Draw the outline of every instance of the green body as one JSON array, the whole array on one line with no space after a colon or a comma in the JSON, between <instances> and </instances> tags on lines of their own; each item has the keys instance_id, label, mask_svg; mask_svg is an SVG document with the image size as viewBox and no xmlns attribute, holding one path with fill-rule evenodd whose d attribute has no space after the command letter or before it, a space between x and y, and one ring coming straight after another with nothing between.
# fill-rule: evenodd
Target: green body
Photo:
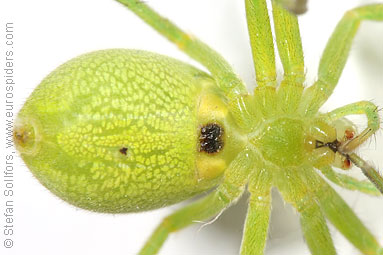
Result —
<instances>
[{"instance_id":1,"label":"green body","mask_svg":"<svg viewBox=\"0 0 383 255\"><path fill-rule=\"evenodd\" d=\"M43 185L63 199L77 206L95 211L119 213L146 210L166 206L186 199L217 184L219 176L215 179L200 178L197 166L198 141L200 121L197 117L202 96L215 86L214 80L207 74L179 61L160 55L142 51L117 49L89 53L74 59L62 65L45 78L28 100L19 114L15 129L22 123L31 124L35 138L28 141L30 147L21 151L23 159Z\"/></svg>"},{"instance_id":2,"label":"green body","mask_svg":"<svg viewBox=\"0 0 383 255\"><path fill-rule=\"evenodd\" d=\"M305 89L305 68L297 18L280 6L277 1L272 1L276 43L284 71L282 82L277 82L273 39L266 0L245 0L247 18L257 84L253 94L247 92L243 83L221 56L198 39L184 32L140 1L132 0L118 0L189 55L207 68L210 75L178 61L152 53L128 50L109 50L90 53L71 60L54 71L40 84L27 101L17 117L14 133L15 143L27 165L41 182L56 195L77 206L95 211L116 213L147 210L170 205L217 186L209 195L177 211L163 220L139 253L148 255L157 253L169 234L193 223L214 217L236 201L246 189L250 193L250 197L241 250L242 255L263 254L268 231L271 206L271 188L276 187L286 201L293 205L299 213L304 236L312 254L337 254L326 222L326 218L357 248L364 254L383 254L383 249L351 209L316 171L321 171L326 178L343 187L376 195L383 190L383 180L376 170L352 152L380 128L380 120L377 108L372 102L363 101L344 106L327 113L319 113L319 109L331 95L343 70L355 34L362 20L383 20L383 4L377 4L356 8L345 14L330 39L320 62L317 82ZM351 160L362 169L375 185L335 172L333 166L346 170L350 168ZM346 115L363 114L367 117L367 128L358 135Z\"/></svg>"}]
</instances>

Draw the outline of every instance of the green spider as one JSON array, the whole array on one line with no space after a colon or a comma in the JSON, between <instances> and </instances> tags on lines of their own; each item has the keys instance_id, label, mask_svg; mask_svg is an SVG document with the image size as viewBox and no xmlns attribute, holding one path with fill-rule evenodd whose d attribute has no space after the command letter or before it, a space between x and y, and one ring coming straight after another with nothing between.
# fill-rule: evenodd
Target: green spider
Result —
<instances>
[{"instance_id":1,"label":"green spider","mask_svg":"<svg viewBox=\"0 0 383 255\"><path fill-rule=\"evenodd\" d=\"M330 217L336 217L334 213L328 212L329 208L325 208L332 204L323 202L322 197L315 198L319 200L318 203L311 203L316 190L315 185L324 186L327 185L311 169L313 165L321 170L328 170L327 175L330 179L335 177L331 176L332 172L325 167L333 163L333 156L327 146L324 147L319 145L315 149L309 147L308 149L305 147L304 150L314 151L314 156L308 160L298 158L308 153L304 151L301 154L299 149L300 146L293 143L304 140L296 137L287 142L283 142L283 148L286 148L286 145L292 146L293 154L287 152L284 155L280 152L285 150L277 147L275 151L262 151L264 147L276 147L282 145L274 144L274 139L279 136L274 134L269 135L260 135L265 128L262 125L266 125L260 123L259 116L266 116L267 119L270 117L277 119L278 115L273 111L276 110L279 114L283 112L284 116L297 115L300 123L302 119L310 123L307 125L319 127L321 131L332 133L331 127L328 126L328 123L336 125L337 129L349 131L348 128L352 130L352 126L347 122L337 122L333 123L332 120L324 120L317 123L311 119L312 117L306 117L295 112L300 109L307 109L307 104L314 114L322 102L317 102L315 97L314 102L317 102L318 105L315 107L315 104L310 104L310 94L301 96L304 99L300 101L301 94L302 93L302 83L304 79L303 58L300 47L300 38L288 38L293 40L288 42L298 47L289 48L289 53L299 57L298 58L288 58L289 54L286 54L285 59L281 58L285 69L285 80L284 86L280 86L277 94L274 95L272 86L276 85L272 78L269 84L263 84L268 86L262 86L262 83L269 83L265 81L271 77L269 75L262 75L262 71L268 72L273 71L273 68L265 69L262 67L267 66L267 63L273 66L274 57L261 58L261 56L254 55L255 65L257 67L258 62L258 69L256 69L258 88L255 90L258 91L258 99L251 98L252 96L246 96L242 106L247 107L249 114L236 108L239 99L238 94L245 94L242 87L242 82L233 74L230 67L227 66L223 59L221 63L218 63L228 70L217 68L215 70L214 63L206 63L205 61L209 62L210 57L209 54L215 54L206 48L201 48L207 50L206 55L199 55L199 52L189 52L191 56L196 58L206 65L206 66L213 75L217 83L225 94L224 99L217 99L218 102L215 102L215 96L222 97L219 92L214 91L213 100L208 98L210 102L213 101L214 106L220 106L220 100L226 100L227 97L228 101L223 101L227 104L229 111L228 115L233 115L230 118L234 118L227 123L218 123L225 122L217 116L221 115L221 110L212 117L218 124L221 124L225 133L230 131L230 128L239 129L239 133L252 134L248 136L250 143L247 143L238 147L241 147L239 151L230 152L236 155L235 157L227 154L222 157L229 163L230 157L233 159L229 165L229 168L225 170L225 180L230 180L232 171L238 167L241 171L247 170L251 181L249 183L248 190L253 193L253 198L261 196L267 199L264 202L268 206L264 207L262 202L259 212L261 212L261 217L247 219L246 226L260 226L258 230L247 228L248 231L256 231L253 233L245 231L245 240L244 242L246 244L246 238L259 238L255 244L256 247L242 245L243 254L257 254L262 253L264 246L261 245L265 241L267 226L268 226L268 216L270 211L270 194L268 185L271 184L277 186L286 200L290 203L297 204L297 201L303 198L307 195L308 203L313 206L312 211L306 212L301 212L302 223L310 225L310 219L316 215L322 224L311 226L312 229L304 229L306 239L313 254L323 254L323 250L329 251L331 255L331 239L328 233L324 235L320 234L323 229L327 229L325 222L323 221L323 213L331 220L341 220L341 219L335 219ZM372 236L360 223L338 196L329 188L327 192L330 192L332 199L335 199L338 206L343 206L344 211L343 220L348 218L354 221L341 224L340 228L345 228L344 231L346 236L349 235L354 245L361 249L364 249L363 252L370 255L379 248L377 246ZM215 193L212 193L207 198L205 200L216 202L220 207L211 212L204 210L203 213L211 214L191 219L188 222L180 222L182 226L195 220L204 220L218 213L229 204L219 204L226 199L221 200L215 200L215 197L226 187L221 185ZM232 196L227 202L231 201L238 197L240 192L235 189L238 184L241 192L248 179L247 178L234 179L233 182L236 185L226 184L226 186L234 189L227 193ZM291 23L292 30L297 29L296 20L281 8L275 7L276 16L285 19L280 25ZM221 182L221 172L223 169L219 168L209 168L209 171L199 173L207 178L215 179L209 187ZM296 127L294 122L287 125L279 123L277 121L272 123L271 128L276 128L278 131L284 130L285 126L287 129L294 127L293 131L302 127ZM253 45L254 43L260 43L261 45L257 47L270 47L272 45L271 37L257 41L251 37ZM315 130L305 131L314 137L307 144L311 145L311 142L318 142L326 143L316 138L319 136L321 139L324 139L323 135L315 133ZM251 198L248 217L252 217L254 210L258 213L256 200ZM376 193L372 185L366 184L362 187L348 183L353 188L361 188L370 193ZM279 30L276 26L277 42L283 41L284 36L287 36L280 26ZM261 173L256 171L260 170L264 164L265 169L273 169L274 173L262 173L262 178L255 178L254 173L259 176ZM269 99L270 104L267 104L267 107L263 107L260 99L263 92L268 97L273 97ZM228 91L231 90L226 85L228 85L226 79L233 81L231 84L237 84L239 87L232 88L235 90L232 96ZM293 170L297 168L295 161L300 160L299 168L305 169L300 175L294 174ZM281 101L286 108L283 107L282 110L280 106L275 106L278 109L271 110L268 108L268 106L278 102L278 105ZM341 155L337 155L335 166L342 166L341 163L345 162ZM217 154L223 152L231 141L229 139L224 142L222 149L217 150ZM360 234L363 230L368 241L371 243L365 243L360 241ZM202 160L209 162L212 161L214 165L219 155L208 156L212 158ZM323 242L323 247L315 247L315 244L322 238L328 242ZM258 139L257 137L261 137L262 146L257 145L250 138ZM301 187L294 187L289 185L290 180L294 179L294 184L301 184ZM108 208L87 208L96 211L107 211ZM287 169L277 169L278 167L274 165L282 164L287 167ZM29 163L26 155L22 155L28 166L34 165ZM71 200L62 195L63 198L76 205L76 201ZM350 108L348 113L361 113L353 111L355 108ZM341 113L335 111L333 114L338 118ZM215 203L208 203L208 208L211 209ZM344 68L342 64L336 63L334 66ZM352 233L358 232L359 235L357 239ZM256 11L261 11L262 9L266 14L265 9L256 8ZM271 51L261 50L263 52L271 54ZM293 63L294 69L286 63ZM335 135L337 139L344 139L338 135ZM262 193L254 192L254 189L258 189ZM260 158L262 157L271 162L266 162ZM138 5L139 8L146 8L141 4ZM154 13L150 15L150 18L156 17ZM268 24L268 22L261 22L256 24ZM289 118L282 119L282 122L288 121ZM283 55L283 49L280 49L280 55ZM353 180L347 177L343 177L345 180ZM292 196L291 193L296 192L297 196ZM249 25L256 20L249 20ZM186 208L193 208L196 204L192 205ZM344 54L343 62L348 55ZM288 129L287 132L298 134L299 132L290 132ZM147 245L146 248L150 249L152 245ZM265 4L261 1L255 4ZM266 137L272 137L269 142ZM261 61L266 61L266 63L259 64ZM226 74L230 74L229 78L226 78ZM292 87L287 86L292 83L294 84ZM370 112L375 112L371 107ZM301 126L306 126L306 124L301 123ZM233 101L235 104L233 105L229 103ZM334 134L328 135L334 138ZM326 142L334 142L327 139ZM315 238L315 242L309 242ZM208 112L213 111L210 107ZM266 36L268 33L261 33ZM283 135L289 138L290 135ZM245 149L246 152L239 152ZM332 179L339 182L339 179ZM320 205L323 211L319 210ZM338 47L328 47L332 49ZM203 167L198 167L198 169L203 169ZM382 11L377 13L381 15ZM31 106L25 106L33 109ZM220 198L226 198L221 195ZM188 215L177 214L182 216ZM130 1L133 5L134 1ZM163 31L164 34L168 31ZM147 205L150 208L152 205ZM193 211L193 216L196 216ZM256 222L251 222L252 219ZM306 99L308 102L304 103ZM282 179L284 177L289 179ZM294 96L290 98L288 96ZM367 107L369 103L366 103ZM270 146L264 146L270 144ZM319 152L318 150L324 150ZM256 166L257 169L253 169ZM45 183L46 186L50 186ZM380 4L379 7L382 8ZM358 146L360 142L357 143ZM245 158L250 157L250 159Z\"/></svg>"}]
</instances>

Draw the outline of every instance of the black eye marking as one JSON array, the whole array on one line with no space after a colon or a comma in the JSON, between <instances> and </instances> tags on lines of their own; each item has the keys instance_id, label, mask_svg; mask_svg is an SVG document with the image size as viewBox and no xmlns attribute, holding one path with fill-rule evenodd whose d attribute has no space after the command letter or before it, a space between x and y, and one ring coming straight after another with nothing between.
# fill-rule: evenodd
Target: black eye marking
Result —
<instances>
[{"instance_id":1,"label":"black eye marking","mask_svg":"<svg viewBox=\"0 0 383 255\"><path fill-rule=\"evenodd\" d=\"M119 152L124 155L126 156L127 154L128 148L124 147L120 149Z\"/></svg>"},{"instance_id":2,"label":"black eye marking","mask_svg":"<svg viewBox=\"0 0 383 255\"><path fill-rule=\"evenodd\" d=\"M200 135L199 139L200 143L200 147L199 151L201 152L214 153L218 152L222 149L224 144L222 139L224 130L223 129L220 125L215 123L211 123L201 127Z\"/></svg>"},{"instance_id":3,"label":"black eye marking","mask_svg":"<svg viewBox=\"0 0 383 255\"><path fill-rule=\"evenodd\" d=\"M316 148L326 147L330 148L335 154L338 150L338 147L342 144L337 140L333 140L335 141L331 142L325 144L321 141L316 140L315 147Z\"/></svg>"}]
</instances>

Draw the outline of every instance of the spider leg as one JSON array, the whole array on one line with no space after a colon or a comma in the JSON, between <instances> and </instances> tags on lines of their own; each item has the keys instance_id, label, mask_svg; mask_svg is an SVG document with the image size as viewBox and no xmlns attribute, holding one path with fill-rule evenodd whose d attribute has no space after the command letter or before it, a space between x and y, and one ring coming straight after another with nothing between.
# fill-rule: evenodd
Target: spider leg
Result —
<instances>
[{"instance_id":1,"label":"spider leg","mask_svg":"<svg viewBox=\"0 0 383 255\"><path fill-rule=\"evenodd\" d=\"M330 166L324 166L319 169L327 179L340 186L347 189L351 190L355 190L368 194L377 196L381 195L381 194L373 184L369 181L361 181L347 175L343 174L336 173Z\"/></svg>"},{"instance_id":2,"label":"spider leg","mask_svg":"<svg viewBox=\"0 0 383 255\"><path fill-rule=\"evenodd\" d=\"M378 112L378 108L373 103L366 101L362 101L355 103L351 104L341 107L330 112L325 115L328 121L333 121L347 115L356 114L365 114L367 118L367 128L358 135L355 138L341 146L338 151L348 157L354 164L360 168L363 172L378 189L383 193L383 178L375 169L360 158L354 153L350 154L353 150L363 143L380 128L380 120Z\"/></svg>"},{"instance_id":3,"label":"spider leg","mask_svg":"<svg viewBox=\"0 0 383 255\"><path fill-rule=\"evenodd\" d=\"M383 177L379 174L380 173L376 170L370 165L354 153L348 155L350 159L355 165L361 169L364 174L375 186L383 195Z\"/></svg>"},{"instance_id":4,"label":"spider leg","mask_svg":"<svg viewBox=\"0 0 383 255\"><path fill-rule=\"evenodd\" d=\"M310 181L306 181L311 177L304 177L304 175L309 176L316 174L311 167L299 168L291 167L293 168L288 168L280 169L278 174L282 174L277 177L277 186L285 200L293 205L300 214L300 219L303 233L308 246L312 254L316 255L325 254L336 254L335 248L323 214L318 205L315 199L315 191L312 189Z\"/></svg>"},{"instance_id":5,"label":"spider leg","mask_svg":"<svg viewBox=\"0 0 383 255\"><path fill-rule=\"evenodd\" d=\"M296 15L305 13L307 10L307 0L274 0L277 2L282 5L285 8Z\"/></svg>"},{"instance_id":6,"label":"spider leg","mask_svg":"<svg viewBox=\"0 0 383 255\"><path fill-rule=\"evenodd\" d=\"M274 25L278 50L284 71L284 77L278 89L278 100L281 111L285 113L293 113L297 111L303 90L303 83L305 79L304 66L303 52L297 17L285 9L277 1L272 1Z\"/></svg>"},{"instance_id":7,"label":"spider leg","mask_svg":"<svg viewBox=\"0 0 383 255\"><path fill-rule=\"evenodd\" d=\"M296 16L292 14L275 1L272 1L273 11L274 26L276 37L276 39L279 55L281 59L284 70L284 80L302 85L305 79L303 53L301 39L299 29L298 21Z\"/></svg>"},{"instance_id":8,"label":"spider leg","mask_svg":"<svg viewBox=\"0 0 383 255\"><path fill-rule=\"evenodd\" d=\"M276 72L273 40L268 12L266 2L265 0L245 0L247 22L252 52L257 84L260 87L267 86L276 87Z\"/></svg>"},{"instance_id":9,"label":"spider leg","mask_svg":"<svg viewBox=\"0 0 383 255\"><path fill-rule=\"evenodd\" d=\"M252 174L249 181L248 190L251 194L247 214L241 248L241 255L263 255L266 242L268 230L271 207L271 196L270 192L271 188L271 179L268 172L260 170L256 173Z\"/></svg>"},{"instance_id":10,"label":"spider leg","mask_svg":"<svg viewBox=\"0 0 383 255\"><path fill-rule=\"evenodd\" d=\"M354 37L362 20L366 20L383 21L383 4L372 4L353 9L347 12L340 21L336 27L329 40L324 51L319 65L318 74L318 79L313 86L309 87L304 93L304 100L300 108L309 116L316 114L321 106L325 103L332 93L339 79L346 62L351 46Z\"/></svg>"},{"instance_id":11,"label":"spider leg","mask_svg":"<svg viewBox=\"0 0 383 255\"><path fill-rule=\"evenodd\" d=\"M313 177L317 183L315 186L316 197L324 214L341 233L357 248L364 254L369 254L373 255L378 254L382 254L383 250L369 230L368 230L341 197L321 178L316 173Z\"/></svg>"},{"instance_id":12,"label":"spider leg","mask_svg":"<svg viewBox=\"0 0 383 255\"><path fill-rule=\"evenodd\" d=\"M312 255L320 255L324 254L328 255L332 254L336 254L336 252L325 218L318 205L316 202L311 202L311 203L300 207L298 211L300 212L300 220L303 233L307 244L310 250Z\"/></svg>"},{"instance_id":13,"label":"spider leg","mask_svg":"<svg viewBox=\"0 0 383 255\"><path fill-rule=\"evenodd\" d=\"M242 82L234 72L231 67L222 56L195 37L186 33L168 20L161 16L140 0L116 0L128 8L154 29L169 40L178 46L178 48L203 65L209 70L217 82L219 87L224 91L229 98L238 94L247 94L246 88Z\"/></svg>"},{"instance_id":14,"label":"spider leg","mask_svg":"<svg viewBox=\"0 0 383 255\"><path fill-rule=\"evenodd\" d=\"M365 114L367 118L367 128L363 131L356 137L349 142L344 144L341 149L342 152L347 153L352 151L365 141L379 129L380 125L380 120L377 106L370 102L366 101L361 101L359 102L350 104L336 109L330 112L325 115L328 121L333 121L345 116L355 114Z\"/></svg>"},{"instance_id":15,"label":"spider leg","mask_svg":"<svg viewBox=\"0 0 383 255\"><path fill-rule=\"evenodd\" d=\"M180 230L197 221L205 220L213 217L221 212L228 207L240 197L244 190L247 182L249 172L253 167L253 157L252 152L245 150L238 155L236 159L234 159L226 170L223 182L211 193L207 196L177 211L164 219L160 225L154 231L141 250L139 254L142 255L156 254L164 243L170 233Z\"/></svg>"}]
</instances>

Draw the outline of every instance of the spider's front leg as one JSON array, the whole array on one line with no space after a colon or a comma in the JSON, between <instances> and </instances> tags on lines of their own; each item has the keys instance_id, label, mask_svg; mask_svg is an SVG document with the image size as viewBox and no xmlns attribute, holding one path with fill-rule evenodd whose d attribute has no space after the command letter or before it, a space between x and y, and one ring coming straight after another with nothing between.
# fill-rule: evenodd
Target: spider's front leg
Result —
<instances>
[{"instance_id":1,"label":"spider's front leg","mask_svg":"<svg viewBox=\"0 0 383 255\"><path fill-rule=\"evenodd\" d=\"M281 85L282 86L286 85L291 87L291 84L302 85L305 79L304 66L304 62L302 46L298 22L297 17L286 10L275 1L272 1L274 25L278 50L281 61L283 66L284 72L284 80Z\"/></svg>"},{"instance_id":2,"label":"spider's front leg","mask_svg":"<svg viewBox=\"0 0 383 255\"><path fill-rule=\"evenodd\" d=\"M383 178L379 173L378 171L377 171L370 165L353 152L350 156L349 154L350 159L354 164L360 168L365 175L375 186L383 195Z\"/></svg>"},{"instance_id":3,"label":"spider's front leg","mask_svg":"<svg viewBox=\"0 0 383 255\"><path fill-rule=\"evenodd\" d=\"M341 107L330 112L326 114L327 120L331 122L341 118L348 115L357 114L365 114L367 118L367 128L361 132L358 136L343 145L340 149L342 152L347 153L352 152L356 148L363 143L368 139L379 129L380 125L380 120L377 106L370 102L366 101L362 101L360 102L354 103Z\"/></svg>"},{"instance_id":4,"label":"spider's front leg","mask_svg":"<svg viewBox=\"0 0 383 255\"><path fill-rule=\"evenodd\" d=\"M315 84L307 89L304 93L301 109L308 117L316 114L321 106L325 103L332 93L339 79L345 65L351 46L353 40L361 22L364 20L383 21L383 4L373 4L353 9L347 12L338 24L330 38L324 51L319 65L318 74L318 79Z\"/></svg>"},{"instance_id":5,"label":"spider's front leg","mask_svg":"<svg viewBox=\"0 0 383 255\"><path fill-rule=\"evenodd\" d=\"M297 18L286 10L279 4L273 1L273 13L277 44L279 53L284 69L284 79L278 89L278 94L274 93L275 88L277 87L274 49L269 17L265 0L245 0L248 29L253 56L257 85L254 95L254 101L257 105L257 109L265 109L269 112L274 113L279 110L288 113L296 112L303 88L304 74L304 65L302 47ZM270 117L268 113L262 112L263 116Z\"/></svg>"},{"instance_id":6,"label":"spider's front leg","mask_svg":"<svg viewBox=\"0 0 383 255\"><path fill-rule=\"evenodd\" d=\"M279 108L286 113L295 113L299 105L303 90L303 83L305 79L304 66L304 62L302 46L298 22L297 17L284 8L276 1L272 1L274 24L277 45L279 54L284 70L284 76L279 88L278 89Z\"/></svg>"},{"instance_id":7,"label":"spider's front leg","mask_svg":"<svg viewBox=\"0 0 383 255\"><path fill-rule=\"evenodd\" d=\"M236 157L225 171L223 182L211 193L207 196L177 211L164 219L162 222L153 233L139 253L141 255L148 255L157 253L171 232L174 232L186 227L193 223L211 218L218 214L228 207L237 199L241 196L245 188L247 182L249 171L253 169L253 165L254 159L253 152L245 150Z\"/></svg>"},{"instance_id":8,"label":"spider's front leg","mask_svg":"<svg viewBox=\"0 0 383 255\"><path fill-rule=\"evenodd\" d=\"M363 172L378 189L383 193L383 177L379 175L379 173L363 160L353 153L351 152L353 151L368 139L379 129L380 125L380 120L377 108L373 103L366 101L362 101L356 103L350 104L339 108L327 114L326 115L328 121L333 121L348 115L355 114L365 114L367 118L367 128L361 132L358 136L340 146L339 152L343 154L347 157L357 166L362 169Z\"/></svg>"},{"instance_id":9,"label":"spider's front leg","mask_svg":"<svg viewBox=\"0 0 383 255\"><path fill-rule=\"evenodd\" d=\"M252 51L257 83L258 87L262 87L267 86L276 87L276 73L274 49L269 17L265 0L245 0L248 29ZM296 16L290 13L286 10L277 2L273 0L273 13L277 44L279 53L284 69L284 77L285 83L298 83L302 85L304 78L304 67L303 54L298 24Z\"/></svg>"},{"instance_id":10,"label":"spider's front leg","mask_svg":"<svg viewBox=\"0 0 383 255\"><path fill-rule=\"evenodd\" d=\"M270 24L270 21L267 9L267 5L265 0L245 0L246 10L246 14L248 29L250 40L257 83L258 87L263 87L267 86L276 87L276 71L275 62L274 47Z\"/></svg>"},{"instance_id":11,"label":"spider's front leg","mask_svg":"<svg viewBox=\"0 0 383 255\"><path fill-rule=\"evenodd\" d=\"M319 169L326 178L332 182L344 188L351 190L357 190L364 193L376 196L380 196L381 194L374 184L372 184L369 180L361 181L348 175L335 172L333 168L330 166L324 166L319 168Z\"/></svg>"}]
</instances>

